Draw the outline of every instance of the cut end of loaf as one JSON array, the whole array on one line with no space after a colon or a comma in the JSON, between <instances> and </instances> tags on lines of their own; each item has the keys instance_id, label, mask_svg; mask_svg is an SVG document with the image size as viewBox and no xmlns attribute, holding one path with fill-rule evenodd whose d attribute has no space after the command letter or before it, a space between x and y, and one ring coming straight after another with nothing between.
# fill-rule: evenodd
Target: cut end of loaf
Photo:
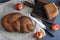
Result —
<instances>
[{"instance_id":1,"label":"cut end of loaf","mask_svg":"<svg viewBox=\"0 0 60 40\"><path fill-rule=\"evenodd\" d=\"M45 10L49 20L51 20L57 16L58 14L58 9L54 2L50 3L44 6Z\"/></svg>"}]
</instances>

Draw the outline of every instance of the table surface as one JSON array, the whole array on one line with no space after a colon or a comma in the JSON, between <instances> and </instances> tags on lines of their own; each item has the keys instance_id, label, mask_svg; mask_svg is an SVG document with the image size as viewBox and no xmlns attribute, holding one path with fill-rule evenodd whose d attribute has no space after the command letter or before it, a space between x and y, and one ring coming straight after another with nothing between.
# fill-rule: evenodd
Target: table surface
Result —
<instances>
[{"instance_id":1,"label":"table surface","mask_svg":"<svg viewBox=\"0 0 60 40\"><path fill-rule=\"evenodd\" d=\"M47 30L51 32L54 36L55 37L52 37L47 34L46 37L45 37L40 40L60 40L60 27L58 31L53 31L50 29L48 28L51 26L45 23L46 27L47 25ZM55 23L59 24L59 28L60 26L60 13L59 14L56 18L54 22ZM60 7L59 10L60 11Z\"/></svg>"},{"instance_id":2,"label":"table surface","mask_svg":"<svg viewBox=\"0 0 60 40\"><path fill-rule=\"evenodd\" d=\"M60 27L58 31L51 31L53 30L49 29L50 25L45 23L43 23L47 26L47 30L51 32L54 36L55 37L52 37L47 34L46 37L45 37L40 40L60 40ZM54 22L55 23L59 24L59 28L60 26L60 13L59 14L56 18ZM60 7L59 10L60 11Z\"/></svg>"},{"instance_id":3,"label":"table surface","mask_svg":"<svg viewBox=\"0 0 60 40\"><path fill-rule=\"evenodd\" d=\"M48 34L43 38L40 40L60 40L60 29L57 31L56 32L51 30L50 28L49 30L49 26L51 25L47 25L45 22L45 26L46 25L48 30L55 36L53 37L49 36ZM60 12L59 13L59 14L56 18L54 22L55 23L59 24L60 27ZM58 0L54 0L55 4L56 3L58 3L56 2L60 0ZM53 0L46 0L50 2L53 1ZM59 11L60 11L60 7L59 6ZM5 0L1 0L3 1ZM0 4L1 4L1 3L0 2Z\"/></svg>"},{"instance_id":4,"label":"table surface","mask_svg":"<svg viewBox=\"0 0 60 40\"><path fill-rule=\"evenodd\" d=\"M47 28L54 36L55 37L52 37L47 34L46 37L45 37L40 40L60 40L60 29L57 31L53 31L50 29L49 28L50 25L46 24ZM60 27L60 6L59 8L59 14L56 18L54 22L55 23L59 24ZM57 2L60 0L55 0L54 1L57 5ZM52 0L48 0L50 2L54 0Z\"/></svg>"}]
</instances>

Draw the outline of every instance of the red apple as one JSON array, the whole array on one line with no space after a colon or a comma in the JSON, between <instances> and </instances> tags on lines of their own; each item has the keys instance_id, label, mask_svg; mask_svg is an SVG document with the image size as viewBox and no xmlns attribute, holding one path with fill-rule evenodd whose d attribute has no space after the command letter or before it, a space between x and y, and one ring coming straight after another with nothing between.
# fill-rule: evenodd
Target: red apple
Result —
<instances>
[{"instance_id":1,"label":"red apple","mask_svg":"<svg viewBox=\"0 0 60 40\"><path fill-rule=\"evenodd\" d=\"M36 38L41 39L43 37L43 33L41 32L37 32L35 35Z\"/></svg>"},{"instance_id":2,"label":"red apple","mask_svg":"<svg viewBox=\"0 0 60 40\"><path fill-rule=\"evenodd\" d=\"M59 29L59 25L57 24L52 24L52 30L57 31Z\"/></svg>"},{"instance_id":3,"label":"red apple","mask_svg":"<svg viewBox=\"0 0 60 40\"><path fill-rule=\"evenodd\" d=\"M18 2L15 6L16 10L22 10L23 8L23 4L19 3Z\"/></svg>"}]
</instances>

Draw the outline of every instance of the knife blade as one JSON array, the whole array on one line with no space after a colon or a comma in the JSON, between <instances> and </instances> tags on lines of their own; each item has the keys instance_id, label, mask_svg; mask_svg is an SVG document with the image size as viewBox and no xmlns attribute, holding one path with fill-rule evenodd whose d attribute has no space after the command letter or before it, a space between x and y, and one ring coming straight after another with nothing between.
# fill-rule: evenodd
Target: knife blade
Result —
<instances>
[{"instance_id":1,"label":"knife blade","mask_svg":"<svg viewBox=\"0 0 60 40\"><path fill-rule=\"evenodd\" d=\"M54 35L47 30L45 25L42 23L38 21L36 21L38 20L30 15L28 16L35 21L35 22L39 24L41 28L45 30L45 32L47 32L50 36L54 37Z\"/></svg>"},{"instance_id":2,"label":"knife blade","mask_svg":"<svg viewBox=\"0 0 60 40\"><path fill-rule=\"evenodd\" d=\"M38 20L30 15L28 16L35 21L37 22L35 23L37 23L44 29L46 29L46 27L42 22L36 21Z\"/></svg>"}]
</instances>

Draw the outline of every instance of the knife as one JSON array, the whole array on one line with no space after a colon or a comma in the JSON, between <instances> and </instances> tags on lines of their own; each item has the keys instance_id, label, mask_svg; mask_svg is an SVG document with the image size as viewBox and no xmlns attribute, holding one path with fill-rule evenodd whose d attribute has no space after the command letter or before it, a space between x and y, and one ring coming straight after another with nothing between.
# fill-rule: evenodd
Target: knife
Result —
<instances>
[{"instance_id":1,"label":"knife","mask_svg":"<svg viewBox=\"0 0 60 40\"><path fill-rule=\"evenodd\" d=\"M45 32L47 32L50 36L54 37L54 35L47 30L45 25L39 21L36 21L38 20L30 15L28 16L35 21L35 22L39 24L41 28L45 30Z\"/></svg>"},{"instance_id":2,"label":"knife","mask_svg":"<svg viewBox=\"0 0 60 40\"><path fill-rule=\"evenodd\" d=\"M44 29L46 29L46 27L43 23L39 21L35 18L30 15L28 16L33 20L37 22L35 23L37 23Z\"/></svg>"}]
</instances>

